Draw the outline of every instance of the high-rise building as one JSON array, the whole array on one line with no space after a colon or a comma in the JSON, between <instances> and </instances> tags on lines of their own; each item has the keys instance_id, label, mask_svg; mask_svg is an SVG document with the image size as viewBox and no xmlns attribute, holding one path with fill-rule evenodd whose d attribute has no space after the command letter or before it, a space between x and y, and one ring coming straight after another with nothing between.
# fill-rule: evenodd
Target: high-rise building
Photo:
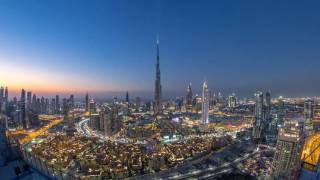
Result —
<instances>
[{"instance_id":1,"label":"high-rise building","mask_svg":"<svg viewBox=\"0 0 320 180\"><path fill-rule=\"evenodd\" d=\"M263 94L262 92L259 92L255 93L255 121L253 125L253 137L256 142L258 142L263 139L264 121L264 103Z\"/></svg>"},{"instance_id":2,"label":"high-rise building","mask_svg":"<svg viewBox=\"0 0 320 180\"><path fill-rule=\"evenodd\" d=\"M214 92L213 91L210 91L209 95L210 93L209 100L209 108L210 110L214 109L214 108L216 104L216 97Z\"/></svg>"},{"instance_id":3,"label":"high-rise building","mask_svg":"<svg viewBox=\"0 0 320 180\"><path fill-rule=\"evenodd\" d=\"M141 103L141 98L140 97L136 97L135 100L135 112L139 112L140 111Z\"/></svg>"},{"instance_id":4,"label":"high-rise building","mask_svg":"<svg viewBox=\"0 0 320 180\"><path fill-rule=\"evenodd\" d=\"M128 90L126 93L126 103L125 101L126 105L125 110L124 110L126 115L129 115L130 113L130 108L129 95Z\"/></svg>"},{"instance_id":5,"label":"high-rise building","mask_svg":"<svg viewBox=\"0 0 320 180\"><path fill-rule=\"evenodd\" d=\"M69 98L70 103L70 107L73 108L74 108L74 95L72 95L74 94L70 95L70 100Z\"/></svg>"},{"instance_id":6,"label":"high-rise building","mask_svg":"<svg viewBox=\"0 0 320 180\"><path fill-rule=\"evenodd\" d=\"M59 112L60 114L60 106L59 95L56 95L55 104L56 102L56 107L55 107L57 115Z\"/></svg>"},{"instance_id":7,"label":"high-rise building","mask_svg":"<svg viewBox=\"0 0 320 180\"><path fill-rule=\"evenodd\" d=\"M4 96L4 89L1 85L0 92L0 113L4 111L5 107Z\"/></svg>"},{"instance_id":8,"label":"high-rise building","mask_svg":"<svg viewBox=\"0 0 320 180\"><path fill-rule=\"evenodd\" d=\"M190 83L187 88L186 99L186 107L187 111L191 111L192 109L192 101L193 95L192 90L191 83Z\"/></svg>"},{"instance_id":9,"label":"high-rise building","mask_svg":"<svg viewBox=\"0 0 320 180\"><path fill-rule=\"evenodd\" d=\"M228 107L231 108L235 108L237 104L237 100L235 94L234 93L228 97Z\"/></svg>"},{"instance_id":10,"label":"high-rise building","mask_svg":"<svg viewBox=\"0 0 320 180\"><path fill-rule=\"evenodd\" d=\"M37 110L37 99L36 94L33 94L32 101L32 109L34 112L39 113Z\"/></svg>"},{"instance_id":11,"label":"high-rise building","mask_svg":"<svg viewBox=\"0 0 320 180\"><path fill-rule=\"evenodd\" d=\"M92 98L89 103L89 112L91 113L95 113L96 111L96 104L94 100Z\"/></svg>"},{"instance_id":12,"label":"high-rise building","mask_svg":"<svg viewBox=\"0 0 320 180\"><path fill-rule=\"evenodd\" d=\"M127 90L126 95L126 103L130 104L129 103L129 94Z\"/></svg>"},{"instance_id":13,"label":"high-rise building","mask_svg":"<svg viewBox=\"0 0 320 180\"><path fill-rule=\"evenodd\" d=\"M117 104L115 104L110 108L108 108L104 110L104 111L100 113L100 118L103 118L104 132L105 135L112 135L119 132L122 126L122 123L121 116L119 116L118 111L119 113L119 108Z\"/></svg>"},{"instance_id":14,"label":"high-rise building","mask_svg":"<svg viewBox=\"0 0 320 180\"><path fill-rule=\"evenodd\" d=\"M63 98L62 105L62 110L63 112L65 122L67 120L68 120L69 105L68 100L65 98Z\"/></svg>"},{"instance_id":15,"label":"high-rise building","mask_svg":"<svg viewBox=\"0 0 320 180\"><path fill-rule=\"evenodd\" d=\"M202 99L202 115L201 122L204 124L208 124L209 122L209 92L207 83L206 80L203 84Z\"/></svg>"},{"instance_id":16,"label":"high-rise building","mask_svg":"<svg viewBox=\"0 0 320 180\"><path fill-rule=\"evenodd\" d=\"M5 99L5 103L8 103L8 87L5 87L5 93L4 97Z\"/></svg>"},{"instance_id":17,"label":"high-rise building","mask_svg":"<svg viewBox=\"0 0 320 180\"><path fill-rule=\"evenodd\" d=\"M21 114L20 117L21 118L20 122L22 123L22 127L25 129L27 129L29 125L29 122L27 121L26 114L26 93L24 89L22 89L21 94L19 105L20 113Z\"/></svg>"},{"instance_id":18,"label":"high-rise building","mask_svg":"<svg viewBox=\"0 0 320 180\"><path fill-rule=\"evenodd\" d=\"M55 106L56 102L55 104L55 98L53 98L51 99L50 108L50 114L55 114L56 110L55 111Z\"/></svg>"},{"instance_id":19,"label":"high-rise building","mask_svg":"<svg viewBox=\"0 0 320 180\"><path fill-rule=\"evenodd\" d=\"M272 166L272 175L275 177L285 177L289 179L296 179L297 174L300 169L300 159L303 145L304 141L304 135L303 128L304 120L299 118L295 119L289 119L285 120L283 127L279 129L278 139L277 141L276 150L273 161Z\"/></svg>"},{"instance_id":20,"label":"high-rise building","mask_svg":"<svg viewBox=\"0 0 320 180\"><path fill-rule=\"evenodd\" d=\"M156 48L157 48L156 63L156 72L155 89L154 106L154 114L156 115L161 114L162 110L162 93L161 80L160 67L159 46L159 42L157 39L157 43Z\"/></svg>"},{"instance_id":21,"label":"high-rise building","mask_svg":"<svg viewBox=\"0 0 320 180\"><path fill-rule=\"evenodd\" d=\"M85 98L85 110L88 111L89 111L89 97L88 93L86 93Z\"/></svg>"},{"instance_id":22,"label":"high-rise building","mask_svg":"<svg viewBox=\"0 0 320 180\"><path fill-rule=\"evenodd\" d=\"M41 114L45 114L45 99L42 95L40 102L40 112Z\"/></svg>"},{"instance_id":23,"label":"high-rise building","mask_svg":"<svg viewBox=\"0 0 320 180\"><path fill-rule=\"evenodd\" d=\"M2 101L4 97L4 88L5 87L1 86L0 91L0 101Z\"/></svg>"},{"instance_id":24,"label":"high-rise building","mask_svg":"<svg viewBox=\"0 0 320 180\"><path fill-rule=\"evenodd\" d=\"M265 94L264 107L265 105L265 117L268 124L271 123L272 118L271 117L271 105L272 107L271 98L271 92L269 91L268 90Z\"/></svg>"},{"instance_id":25,"label":"high-rise building","mask_svg":"<svg viewBox=\"0 0 320 180\"><path fill-rule=\"evenodd\" d=\"M304 104L304 113L306 121L305 122L305 131L307 135L311 135L313 131L313 127L314 111L314 101L311 99L307 99Z\"/></svg>"},{"instance_id":26,"label":"high-rise building","mask_svg":"<svg viewBox=\"0 0 320 180\"><path fill-rule=\"evenodd\" d=\"M7 117L0 114L0 166L2 166L6 165L8 152L7 139L6 134L7 126Z\"/></svg>"}]
</instances>

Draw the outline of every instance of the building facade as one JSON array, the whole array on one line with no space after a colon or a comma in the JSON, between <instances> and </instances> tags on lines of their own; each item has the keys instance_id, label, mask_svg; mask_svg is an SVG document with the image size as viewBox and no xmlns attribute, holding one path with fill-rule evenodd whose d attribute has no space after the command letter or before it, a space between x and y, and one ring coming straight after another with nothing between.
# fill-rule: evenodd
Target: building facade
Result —
<instances>
[{"instance_id":1,"label":"building facade","mask_svg":"<svg viewBox=\"0 0 320 180\"><path fill-rule=\"evenodd\" d=\"M303 119L286 119L283 126L279 131L278 138L276 146L276 150L273 161L272 166L272 173L274 177L286 177L290 176L290 179L295 179L300 169L300 159L304 141L303 123L304 125Z\"/></svg>"}]
</instances>

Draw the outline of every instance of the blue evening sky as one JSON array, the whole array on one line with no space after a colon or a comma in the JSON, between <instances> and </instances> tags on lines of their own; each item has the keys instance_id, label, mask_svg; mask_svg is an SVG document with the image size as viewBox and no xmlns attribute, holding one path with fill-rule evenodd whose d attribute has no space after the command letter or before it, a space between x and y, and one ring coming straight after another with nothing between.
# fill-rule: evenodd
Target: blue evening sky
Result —
<instances>
[{"instance_id":1,"label":"blue evening sky","mask_svg":"<svg viewBox=\"0 0 320 180\"><path fill-rule=\"evenodd\" d=\"M47 81L58 87L53 90L59 92L59 86L70 87L70 89L83 89L83 93L88 90L97 95L106 96L116 92L122 93L127 90L135 96L152 96L155 74L155 42L158 35L160 40L160 55L163 91L165 97L184 95L187 84L191 82L195 91L199 92L204 78L208 81L210 89L228 94L234 92L242 96L251 96L257 90L271 90L274 95L299 96L320 94L320 1L299 0L233 0L218 1L210 0L22 0L1 0L0 5L0 64L12 69L24 70L22 81L29 75L40 79L37 86L46 86L42 82ZM40 81L42 74L47 74L49 78ZM10 70L10 76L15 76L14 71ZM3 84L10 84L10 77Z\"/></svg>"}]
</instances>

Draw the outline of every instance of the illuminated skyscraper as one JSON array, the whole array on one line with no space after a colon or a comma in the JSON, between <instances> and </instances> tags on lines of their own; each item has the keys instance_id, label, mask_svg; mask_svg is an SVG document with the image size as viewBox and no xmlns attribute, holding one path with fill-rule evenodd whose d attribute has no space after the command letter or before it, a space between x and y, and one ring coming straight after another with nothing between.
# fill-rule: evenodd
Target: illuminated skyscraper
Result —
<instances>
[{"instance_id":1,"label":"illuminated skyscraper","mask_svg":"<svg viewBox=\"0 0 320 180\"><path fill-rule=\"evenodd\" d=\"M207 83L206 80L203 84L202 99L202 115L201 122L204 124L208 124L209 122L209 92Z\"/></svg>"},{"instance_id":2,"label":"illuminated skyscraper","mask_svg":"<svg viewBox=\"0 0 320 180\"><path fill-rule=\"evenodd\" d=\"M96 111L96 104L94 100L92 98L89 103L89 112L91 113L95 113Z\"/></svg>"},{"instance_id":3,"label":"illuminated skyscraper","mask_svg":"<svg viewBox=\"0 0 320 180\"><path fill-rule=\"evenodd\" d=\"M155 89L154 106L154 114L157 115L161 113L162 109L162 92L160 71L160 67L159 46L159 42L157 39L157 43L156 48L157 48L156 63L156 72Z\"/></svg>"},{"instance_id":4,"label":"illuminated skyscraper","mask_svg":"<svg viewBox=\"0 0 320 180\"><path fill-rule=\"evenodd\" d=\"M257 92L255 95L255 102L256 100L255 109L255 121L253 125L253 137L256 142L260 141L263 137L264 123L264 104L263 93L261 92Z\"/></svg>"},{"instance_id":5,"label":"illuminated skyscraper","mask_svg":"<svg viewBox=\"0 0 320 180\"><path fill-rule=\"evenodd\" d=\"M300 160L304 139L303 127L304 121L303 119L291 119L289 120L285 120L284 125L279 131L277 144L276 146L276 150L273 161L272 166L272 175L275 177L285 177L289 179L296 179L295 177L300 168Z\"/></svg>"},{"instance_id":6,"label":"illuminated skyscraper","mask_svg":"<svg viewBox=\"0 0 320 180\"><path fill-rule=\"evenodd\" d=\"M192 100L193 96L192 92L191 83L190 83L187 88L186 99L186 109L189 111L193 110L192 109Z\"/></svg>"},{"instance_id":7,"label":"illuminated skyscraper","mask_svg":"<svg viewBox=\"0 0 320 180\"><path fill-rule=\"evenodd\" d=\"M231 108L235 108L237 103L236 97L234 93L228 97L228 107Z\"/></svg>"}]
</instances>

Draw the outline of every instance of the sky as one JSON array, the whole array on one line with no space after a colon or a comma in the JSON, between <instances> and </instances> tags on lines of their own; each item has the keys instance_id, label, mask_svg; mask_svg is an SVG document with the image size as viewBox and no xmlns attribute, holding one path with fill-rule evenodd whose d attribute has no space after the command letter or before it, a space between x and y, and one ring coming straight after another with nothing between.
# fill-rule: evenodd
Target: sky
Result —
<instances>
[{"instance_id":1,"label":"sky","mask_svg":"<svg viewBox=\"0 0 320 180\"><path fill-rule=\"evenodd\" d=\"M39 94L48 95L72 93L82 95L87 92L96 97L122 96L127 91L133 96L152 97L154 88L156 53L155 44L158 36L160 43L160 57L163 94L165 98L185 95L187 85L191 82L195 93L200 93L203 81L207 79L210 90L217 92L221 91L227 95L234 92L240 96L252 96L256 90L271 90L273 96L311 96L320 95L320 1L276 0L213 1L209 0L70 0L2 0L0 4L0 85L9 87L10 94L15 95L23 88Z\"/></svg>"}]
</instances>

